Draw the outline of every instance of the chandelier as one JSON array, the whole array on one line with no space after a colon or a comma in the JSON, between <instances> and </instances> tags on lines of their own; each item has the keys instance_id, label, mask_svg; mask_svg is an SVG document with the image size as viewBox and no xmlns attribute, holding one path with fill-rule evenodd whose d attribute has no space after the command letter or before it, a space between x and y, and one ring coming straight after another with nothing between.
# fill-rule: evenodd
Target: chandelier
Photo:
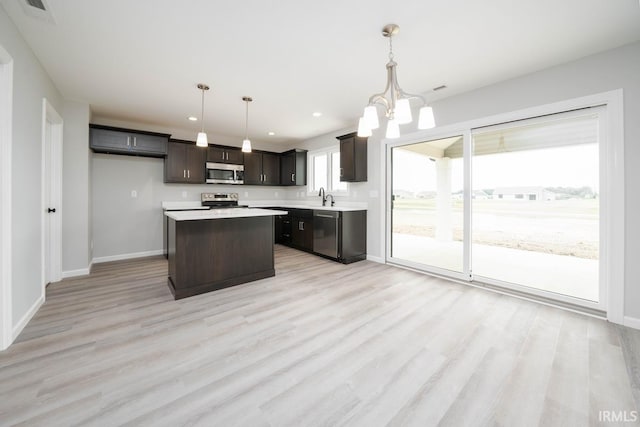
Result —
<instances>
[{"instance_id":1,"label":"chandelier","mask_svg":"<svg viewBox=\"0 0 640 427\"><path fill-rule=\"evenodd\" d=\"M397 81L396 63L393 59L392 39L399 31L399 26L395 24L387 24L382 31L382 36L389 38L389 61L386 65L387 71L387 81L385 91L372 95L369 99L368 105L365 107L363 116L359 119L358 136L363 137L371 136L372 130L379 128L379 123L376 106L380 104L384 109L387 120L386 138L398 138L400 134L399 125L409 123L413 121L409 99L418 99L421 103L418 122L418 129L429 129L435 126L432 108L426 104L424 97L404 92L400 87Z\"/></svg>"}]
</instances>

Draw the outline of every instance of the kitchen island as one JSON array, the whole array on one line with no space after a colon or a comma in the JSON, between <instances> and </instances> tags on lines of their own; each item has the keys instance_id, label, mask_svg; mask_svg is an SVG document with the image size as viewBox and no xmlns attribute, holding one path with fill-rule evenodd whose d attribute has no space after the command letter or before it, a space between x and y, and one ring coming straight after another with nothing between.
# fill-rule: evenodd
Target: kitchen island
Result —
<instances>
[{"instance_id":1,"label":"kitchen island","mask_svg":"<svg viewBox=\"0 0 640 427\"><path fill-rule=\"evenodd\" d=\"M188 211L165 212L168 222L168 231L167 242L169 273L168 284L175 299L179 299L268 277L275 276L274 259L274 216L286 214L286 211L254 208L230 208Z\"/></svg>"}]
</instances>

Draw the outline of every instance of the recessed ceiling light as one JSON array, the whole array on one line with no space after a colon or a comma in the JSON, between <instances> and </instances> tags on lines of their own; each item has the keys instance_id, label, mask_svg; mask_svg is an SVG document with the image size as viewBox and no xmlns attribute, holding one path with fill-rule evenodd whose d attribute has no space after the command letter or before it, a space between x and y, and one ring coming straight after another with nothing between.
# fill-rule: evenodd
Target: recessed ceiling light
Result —
<instances>
[{"instance_id":1,"label":"recessed ceiling light","mask_svg":"<svg viewBox=\"0 0 640 427\"><path fill-rule=\"evenodd\" d=\"M275 134L275 132L271 131L269 131L268 134L270 136L274 136Z\"/></svg>"},{"instance_id":2,"label":"recessed ceiling light","mask_svg":"<svg viewBox=\"0 0 640 427\"><path fill-rule=\"evenodd\" d=\"M322 113L320 112L315 112L311 115L314 117L321 117L322 115Z\"/></svg>"},{"instance_id":3,"label":"recessed ceiling light","mask_svg":"<svg viewBox=\"0 0 640 427\"><path fill-rule=\"evenodd\" d=\"M198 119L198 118L193 116L189 116L188 119L190 121L197 121Z\"/></svg>"}]
</instances>

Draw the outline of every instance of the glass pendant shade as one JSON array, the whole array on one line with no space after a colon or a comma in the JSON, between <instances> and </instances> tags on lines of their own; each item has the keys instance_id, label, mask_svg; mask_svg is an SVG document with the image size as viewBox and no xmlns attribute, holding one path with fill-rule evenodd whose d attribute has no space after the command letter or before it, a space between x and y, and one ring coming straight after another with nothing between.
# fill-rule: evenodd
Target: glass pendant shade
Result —
<instances>
[{"instance_id":1,"label":"glass pendant shade","mask_svg":"<svg viewBox=\"0 0 640 427\"><path fill-rule=\"evenodd\" d=\"M408 99L399 99L396 104L394 117L395 121L399 124L406 124L412 122L412 117L410 104Z\"/></svg>"},{"instance_id":2,"label":"glass pendant shade","mask_svg":"<svg viewBox=\"0 0 640 427\"><path fill-rule=\"evenodd\" d=\"M380 126L379 125L378 116L376 107L372 105L365 107L364 112L363 118L366 126L369 130L376 129Z\"/></svg>"},{"instance_id":3,"label":"glass pendant shade","mask_svg":"<svg viewBox=\"0 0 640 427\"><path fill-rule=\"evenodd\" d=\"M252 152L251 141L248 139L244 139L242 143L242 147L241 151L247 153L248 153Z\"/></svg>"},{"instance_id":4,"label":"glass pendant shade","mask_svg":"<svg viewBox=\"0 0 640 427\"><path fill-rule=\"evenodd\" d=\"M435 127L435 123L432 106L425 106L420 109L418 125L418 129L430 129Z\"/></svg>"},{"instance_id":5,"label":"glass pendant shade","mask_svg":"<svg viewBox=\"0 0 640 427\"><path fill-rule=\"evenodd\" d=\"M386 134L386 138L388 138L392 139L397 138L400 136L400 132L398 123L394 120L389 120L387 124Z\"/></svg>"},{"instance_id":6,"label":"glass pendant shade","mask_svg":"<svg viewBox=\"0 0 640 427\"><path fill-rule=\"evenodd\" d=\"M360 117L359 122L357 136L360 137L368 137L372 135L372 131L366 126L364 117Z\"/></svg>"},{"instance_id":7,"label":"glass pendant shade","mask_svg":"<svg viewBox=\"0 0 640 427\"><path fill-rule=\"evenodd\" d=\"M207 147L208 145L208 141L207 134L203 132L199 132L197 136L196 145L199 147Z\"/></svg>"}]
</instances>

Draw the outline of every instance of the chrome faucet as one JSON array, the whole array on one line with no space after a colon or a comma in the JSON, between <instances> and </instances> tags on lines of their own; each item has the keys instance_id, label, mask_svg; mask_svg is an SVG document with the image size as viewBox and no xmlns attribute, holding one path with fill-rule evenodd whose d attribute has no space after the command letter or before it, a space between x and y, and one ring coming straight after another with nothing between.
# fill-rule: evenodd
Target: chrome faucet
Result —
<instances>
[{"instance_id":1,"label":"chrome faucet","mask_svg":"<svg viewBox=\"0 0 640 427\"><path fill-rule=\"evenodd\" d=\"M322 206L325 206L326 204L325 191L323 187L320 187L320 188L318 196L321 197L322 201Z\"/></svg>"},{"instance_id":2,"label":"chrome faucet","mask_svg":"<svg viewBox=\"0 0 640 427\"><path fill-rule=\"evenodd\" d=\"M327 205L326 204L326 200L330 197L331 197L331 206L333 207L335 204L334 196L330 194L327 194L323 200L323 206Z\"/></svg>"}]
</instances>

